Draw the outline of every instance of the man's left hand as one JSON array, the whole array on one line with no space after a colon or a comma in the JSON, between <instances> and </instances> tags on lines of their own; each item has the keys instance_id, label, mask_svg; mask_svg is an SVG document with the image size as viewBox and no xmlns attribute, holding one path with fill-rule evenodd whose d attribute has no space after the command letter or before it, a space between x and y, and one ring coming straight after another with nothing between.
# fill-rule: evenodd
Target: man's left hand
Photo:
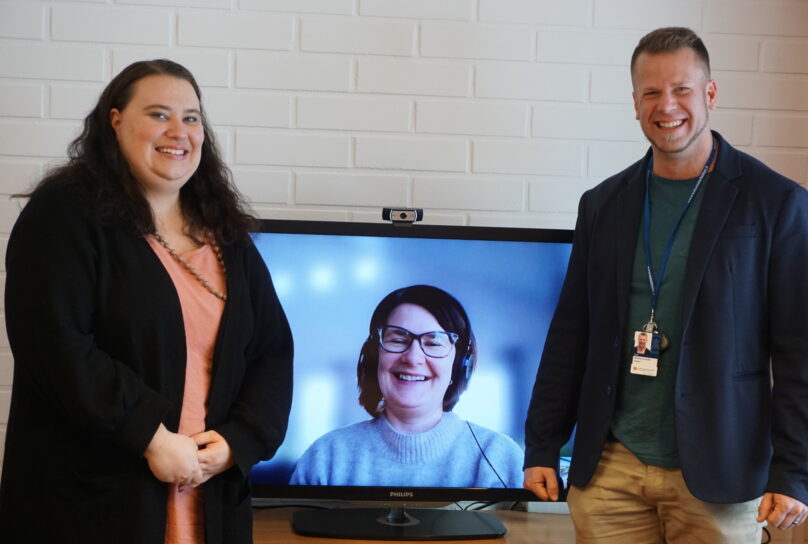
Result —
<instances>
[{"instance_id":1,"label":"man's left hand","mask_svg":"<svg viewBox=\"0 0 808 544\"><path fill-rule=\"evenodd\" d=\"M795 527L803 523L808 517L808 506L800 501L785 495L776 493L766 492L763 496L759 509L757 521L760 522L766 521L771 525L781 530Z\"/></svg>"}]
</instances>

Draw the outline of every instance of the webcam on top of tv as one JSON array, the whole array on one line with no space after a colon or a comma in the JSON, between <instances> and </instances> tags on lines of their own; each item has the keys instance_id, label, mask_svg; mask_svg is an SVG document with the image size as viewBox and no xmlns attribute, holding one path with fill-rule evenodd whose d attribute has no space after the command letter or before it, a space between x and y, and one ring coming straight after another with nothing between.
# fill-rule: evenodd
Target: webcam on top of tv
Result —
<instances>
[{"instance_id":1,"label":"webcam on top of tv","mask_svg":"<svg viewBox=\"0 0 808 544\"><path fill-rule=\"evenodd\" d=\"M410 225L423 219L423 209L417 208L383 208L382 213L382 217L385 221L389 221L396 225Z\"/></svg>"}]
</instances>

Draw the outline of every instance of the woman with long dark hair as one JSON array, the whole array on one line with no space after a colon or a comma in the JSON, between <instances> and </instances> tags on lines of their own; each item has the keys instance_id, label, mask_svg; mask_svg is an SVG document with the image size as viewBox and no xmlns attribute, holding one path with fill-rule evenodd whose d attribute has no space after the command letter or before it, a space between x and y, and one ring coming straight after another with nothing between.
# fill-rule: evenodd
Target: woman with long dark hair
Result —
<instances>
[{"instance_id":1,"label":"woman with long dark hair","mask_svg":"<svg viewBox=\"0 0 808 544\"><path fill-rule=\"evenodd\" d=\"M51 171L33 190L10 236L6 261L6 321L15 367L0 497L0 529L4 542L251 542L251 516L247 476L254 462L271 457L284 438L291 399L292 336L267 270L248 234L254 222L234 187L204 115L199 88L189 70L169 60L153 60L130 64L109 83L70 149L67 163Z\"/></svg>"}]
</instances>

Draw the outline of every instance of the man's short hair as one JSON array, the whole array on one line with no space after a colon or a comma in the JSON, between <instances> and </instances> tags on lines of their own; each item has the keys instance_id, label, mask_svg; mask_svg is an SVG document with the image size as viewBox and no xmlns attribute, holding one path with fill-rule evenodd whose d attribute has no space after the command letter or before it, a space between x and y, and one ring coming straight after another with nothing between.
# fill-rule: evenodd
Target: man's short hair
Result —
<instances>
[{"instance_id":1,"label":"man's short hair","mask_svg":"<svg viewBox=\"0 0 808 544\"><path fill-rule=\"evenodd\" d=\"M639 42L632 55L630 67L632 76L637 59L641 53L656 54L675 51L684 48L691 48L705 65L707 78L710 79L710 64L708 51L699 36L689 28L681 27L663 27L655 30L645 35Z\"/></svg>"}]
</instances>

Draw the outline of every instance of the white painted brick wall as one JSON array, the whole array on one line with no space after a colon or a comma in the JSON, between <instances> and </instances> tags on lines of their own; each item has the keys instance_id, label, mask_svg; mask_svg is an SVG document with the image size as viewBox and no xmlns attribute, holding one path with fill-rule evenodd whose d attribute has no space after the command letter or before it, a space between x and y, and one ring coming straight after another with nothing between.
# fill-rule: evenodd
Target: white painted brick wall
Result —
<instances>
[{"instance_id":1,"label":"white painted brick wall","mask_svg":"<svg viewBox=\"0 0 808 544\"><path fill-rule=\"evenodd\" d=\"M471 66L464 63L452 63L433 61L391 60L359 59L357 70L358 83L357 88L359 92L417 95L468 96Z\"/></svg>"},{"instance_id":2,"label":"white painted brick wall","mask_svg":"<svg viewBox=\"0 0 808 544\"><path fill-rule=\"evenodd\" d=\"M259 127L290 127L293 98L289 95L239 91L238 92L218 90L207 91L203 96L203 105L207 116L211 119L215 119L217 124L224 125Z\"/></svg>"},{"instance_id":3,"label":"white painted brick wall","mask_svg":"<svg viewBox=\"0 0 808 544\"><path fill-rule=\"evenodd\" d=\"M758 145L770 147L794 147L808 149L808 115L762 115L756 118L755 138Z\"/></svg>"},{"instance_id":4,"label":"white painted brick wall","mask_svg":"<svg viewBox=\"0 0 808 544\"><path fill-rule=\"evenodd\" d=\"M531 142L515 141L482 140L474 142L473 172L562 176L577 176L582 174L582 170L584 155L584 146L577 143L565 143L550 141L535 141Z\"/></svg>"},{"instance_id":5,"label":"white painted brick wall","mask_svg":"<svg viewBox=\"0 0 808 544\"><path fill-rule=\"evenodd\" d=\"M422 137L393 138L389 137L360 137L356 137L356 167L364 168L395 169L462 172L466 170L468 159L468 145L465 140Z\"/></svg>"},{"instance_id":6,"label":"white painted brick wall","mask_svg":"<svg viewBox=\"0 0 808 544\"><path fill-rule=\"evenodd\" d=\"M808 169L808 152L803 151L799 152L773 151L760 150L755 153L757 157L771 167L784 175L793 179L803 175Z\"/></svg>"},{"instance_id":7,"label":"white painted brick wall","mask_svg":"<svg viewBox=\"0 0 808 544\"><path fill-rule=\"evenodd\" d=\"M517 102L437 100L421 99L416 103L416 132L432 133L507 136L524 136L526 132L528 113L528 105Z\"/></svg>"},{"instance_id":8,"label":"white painted brick wall","mask_svg":"<svg viewBox=\"0 0 808 544\"><path fill-rule=\"evenodd\" d=\"M232 164L233 160L233 146L234 130L218 125L213 128L212 132L218 146L226 164Z\"/></svg>"},{"instance_id":9,"label":"white painted brick wall","mask_svg":"<svg viewBox=\"0 0 808 544\"><path fill-rule=\"evenodd\" d=\"M20 159L0 157L0 194L5 195L9 195L24 192L33 185L42 174L42 165L41 161L29 159ZM5 243L2 248L5 257ZM5 259L3 257L2 261L4 270Z\"/></svg>"},{"instance_id":10,"label":"white painted brick wall","mask_svg":"<svg viewBox=\"0 0 808 544\"><path fill-rule=\"evenodd\" d=\"M634 111L633 107L613 106L594 106L590 105L582 106L547 104L538 104L533 106L532 133L533 137L548 138L579 139L594 140L611 140L615 141L626 140L641 140L643 136L634 117Z\"/></svg>"},{"instance_id":11,"label":"white painted brick wall","mask_svg":"<svg viewBox=\"0 0 808 544\"><path fill-rule=\"evenodd\" d=\"M727 108L753 109L766 110L770 109L779 110L785 110L808 111L808 79L799 76L789 75L761 75L753 74L735 75L723 74L721 78L720 96L721 104ZM718 73L713 75L718 78Z\"/></svg>"},{"instance_id":12,"label":"white painted brick wall","mask_svg":"<svg viewBox=\"0 0 808 544\"><path fill-rule=\"evenodd\" d=\"M203 103L237 184L261 217L379 221L382 205L423 206L427 223L572 228L580 193L640 158L648 147L634 119L628 65L635 42L648 30L661 25L687 25L703 33L719 88L718 110L712 113L712 125L740 147L808 187L808 4L802 0L387 0L0 0L0 251L21 205L6 196L27 189L47 167L61 160L99 92L112 76L135 60L168 57L188 66L203 87ZM3 432L11 369L5 336L0 332L0 436Z\"/></svg>"},{"instance_id":13,"label":"white painted brick wall","mask_svg":"<svg viewBox=\"0 0 808 544\"><path fill-rule=\"evenodd\" d=\"M116 74L135 61L164 58L170 59L183 65L192 72L199 85L203 86L226 87L231 86L232 65L229 52L225 50L202 50L198 48L158 47L136 47L116 46L111 49L112 63L112 73Z\"/></svg>"},{"instance_id":14,"label":"white painted brick wall","mask_svg":"<svg viewBox=\"0 0 808 544\"><path fill-rule=\"evenodd\" d=\"M10 386L12 383L12 379L13 375L12 366L13 361L11 355L8 353L0 354L0 387L5 386Z\"/></svg>"},{"instance_id":15,"label":"white painted brick wall","mask_svg":"<svg viewBox=\"0 0 808 544\"><path fill-rule=\"evenodd\" d=\"M768 72L775 72L808 74L808 44L804 41L793 40L787 41L779 41L771 40L766 42L763 51L761 63L762 70Z\"/></svg>"},{"instance_id":16,"label":"white painted brick wall","mask_svg":"<svg viewBox=\"0 0 808 544\"><path fill-rule=\"evenodd\" d=\"M372 213L359 211L355 212L348 211L345 207L319 207L315 208L302 206L286 207L274 207L257 205L254 210L259 218L267 218L293 220L332 221L363 221L360 217L365 217L367 221L378 221L381 215L379 209Z\"/></svg>"},{"instance_id":17,"label":"white painted brick wall","mask_svg":"<svg viewBox=\"0 0 808 544\"><path fill-rule=\"evenodd\" d=\"M102 81L104 74L104 50L99 46L84 46L31 42L9 42L0 44L0 77L9 78L57 80L92 81Z\"/></svg>"},{"instance_id":18,"label":"white painted brick wall","mask_svg":"<svg viewBox=\"0 0 808 544\"><path fill-rule=\"evenodd\" d=\"M231 0L118 0L118 3L135 5L158 6L184 7L201 8L229 8L231 5ZM97 2L104 2L107 0L89 0Z\"/></svg>"},{"instance_id":19,"label":"white painted brick wall","mask_svg":"<svg viewBox=\"0 0 808 544\"><path fill-rule=\"evenodd\" d=\"M359 15L390 17L400 17L418 19L470 20L473 16L474 10L474 0L409 0L405 1L397 0L359 0Z\"/></svg>"},{"instance_id":20,"label":"white painted brick wall","mask_svg":"<svg viewBox=\"0 0 808 544\"><path fill-rule=\"evenodd\" d=\"M474 226L499 227L530 228L535 228L536 224L530 220L527 215L519 215L499 213L481 212L472 212L468 214L468 224ZM552 229L569 229L571 225L575 224L576 213L549 212L547 213L542 213L542 227ZM466 224L451 221L457 219L457 216L442 216L443 224Z\"/></svg>"},{"instance_id":21,"label":"white painted brick wall","mask_svg":"<svg viewBox=\"0 0 808 544\"><path fill-rule=\"evenodd\" d=\"M9 233L19 213L21 204L18 199L12 200L4 200L0 200L0 232ZM0 334L0 348L8 346L8 342L5 334ZM0 331L5 332L5 324L4 321ZM0 352L4 352L1 348Z\"/></svg>"},{"instance_id":22,"label":"white painted brick wall","mask_svg":"<svg viewBox=\"0 0 808 544\"><path fill-rule=\"evenodd\" d=\"M596 179L603 179L619 172L643 157L648 147L646 143L641 141L634 143L604 142L591 143L588 150L587 175Z\"/></svg>"},{"instance_id":23,"label":"white painted brick wall","mask_svg":"<svg viewBox=\"0 0 808 544\"><path fill-rule=\"evenodd\" d=\"M421 41L420 54L426 57L520 60L527 61L533 57L534 44L533 40L535 32L531 29L526 27L521 28L501 25L497 26L466 23L449 23L427 22L421 25Z\"/></svg>"},{"instance_id":24,"label":"white painted brick wall","mask_svg":"<svg viewBox=\"0 0 808 544\"><path fill-rule=\"evenodd\" d=\"M716 35L704 35L703 40L710 54L711 70L716 71L724 70L731 71L757 71L759 63L760 40L755 38L731 37Z\"/></svg>"},{"instance_id":25,"label":"white painted brick wall","mask_svg":"<svg viewBox=\"0 0 808 544\"><path fill-rule=\"evenodd\" d=\"M438 208L454 210L472 210L505 211L517 212L522 210L523 202L523 190L524 182L510 179L491 179L464 177L460 178L451 178L416 176L413 181L413 206L421 208Z\"/></svg>"},{"instance_id":26,"label":"white painted brick wall","mask_svg":"<svg viewBox=\"0 0 808 544\"><path fill-rule=\"evenodd\" d=\"M379 175L302 172L296 176L296 184L295 203L309 205L371 206L380 209L391 203L398 203L406 200L408 191L408 177L399 175Z\"/></svg>"},{"instance_id":27,"label":"white painted brick wall","mask_svg":"<svg viewBox=\"0 0 808 544\"><path fill-rule=\"evenodd\" d=\"M165 45L169 44L171 16L167 10L153 10L88 6L66 5L56 5L51 10L51 36L53 40L63 41L102 42Z\"/></svg>"},{"instance_id":28,"label":"white painted brick wall","mask_svg":"<svg viewBox=\"0 0 808 544\"><path fill-rule=\"evenodd\" d=\"M353 13L353 6L354 0L239 0L239 6L245 10L260 10L284 12L308 13L331 14L338 14L349 15ZM228 4L223 7L229 7L232 0L223 0Z\"/></svg>"},{"instance_id":29,"label":"white painted brick wall","mask_svg":"<svg viewBox=\"0 0 808 544\"><path fill-rule=\"evenodd\" d=\"M56 119L64 119L83 120L89 113L95 105L103 89L103 85L99 83L90 85L78 84L65 84L58 83L51 85L50 90L49 117Z\"/></svg>"},{"instance_id":30,"label":"white painted brick wall","mask_svg":"<svg viewBox=\"0 0 808 544\"><path fill-rule=\"evenodd\" d=\"M235 82L236 87L313 91L348 91L351 86L351 59L342 57L316 57L308 56L292 57L250 52L239 52L236 57Z\"/></svg>"},{"instance_id":31,"label":"white painted brick wall","mask_svg":"<svg viewBox=\"0 0 808 544\"><path fill-rule=\"evenodd\" d=\"M8 421L8 417L10 404L10 388L8 389L4 388L3 390L0 390L0 421ZM2 434L5 435L5 433Z\"/></svg>"},{"instance_id":32,"label":"white painted brick wall","mask_svg":"<svg viewBox=\"0 0 808 544\"><path fill-rule=\"evenodd\" d=\"M704 7L704 14L703 31L710 32L744 35L748 34L768 36L787 36L808 37L808 6L803 2L794 1L788 2L754 2L750 0L745 2L729 1L708 2Z\"/></svg>"},{"instance_id":33,"label":"white painted brick wall","mask_svg":"<svg viewBox=\"0 0 808 544\"><path fill-rule=\"evenodd\" d=\"M375 131L408 132L410 127L411 109L411 101L398 98L364 98L321 96L300 96L297 103L297 124L298 128L323 129L334 129L354 131Z\"/></svg>"},{"instance_id":34,"label":"white painted brick wall","mask_svg":"<svg viewBox=\"0 0 808 544\"><path fill-rule=\"evenodd\" d=\"M529 184L529 210L544 212L556 212L561 211L571 213L577 212L579 197L587 190L591 188L593 184L578 180L531 180Z\"/></svg>"},{"instance_id":35,"label":"white painted brick wall","mask_svg":"<svg viewBox=\"0 0 808 544\"><path fill-rule=\"evenodd\" d=\"M0 36L7 38L34 39L42 39L44 30L45 12L44 8L38 5L18 4L11 4L4 7L0 19Z\"/></svg>"},{"instance_id":36,"label":"white painted brick wall","mask_svg":"<svg viewBox=\"0 0 808 544\"><path fill-rule=\"evenodd\" d=\"M589 100L594 103L632 104L632 88L629 70L627 62L625 67L619 68L605 67L592 69L590 76L590 83Z\"/></svg>"},{"instance_id":37,"label":"white painted brick wall","mask_svg":"<svg viewBox=\"0 0 808 544\"><path fill-rule=\"evenodd\" d=\"M249 167L236 167L232 169L234 181L241 191L254 206L261 203L286 204L290 201L291 177L291 172L274 169L269 169Z\"/></svg>"},{"instance_id":38,"label":"white painted brick wall","mask_svg":"<svg viewBox=\"0 0 808 544\"><path fill-rule=\"evenodd\" d=\"M35 118L42 117L44 110L44 88L43 84L29 83L0 82L0 116L15 117L31 117Z\"/></svg>"},{"instance_id":39,"label":"white painted brick wall","mask_svg":"<svg viewBox=\"0 0 808 544\"><path fill-rule=\"evenodd\" d=\"M294 134L243 129L238 129L236 135L235 161L239 164L281 165L300 166L345 167L349 166L351 143L350 138L344 135Z\"/></svg>"},{"instance_id":40,"label":"white painted brick wall","mask_svg":"<svg viewBox=\"0 0 808 544\"><path fill-rule=\"evenodd\" d=\"M724 110L713 112L711 118L711 128L717 130L736 146L748 146L753 143L754 117L747 113L743 113L736 110Z\"/></svg>"},{"instance_id":41,"label":"white painted brick wall","mask_svg":"<svg viewBox=\"0 0 808 544\"><path fill-rule=\"evenodd\" d=\"M591 20L591 2L587 0L567 0L560 2L553 0L479 0L479 17L481 21L505 22L519 24L578 26L588 26Z\"/></svg>"},{"instance_id":42,"label":"white painted brick wall","mask_svg":"<svg viewBox=\"0 0 808 544\"><path fill-rule=\"evenodd\" d=\"M632 52L643 33L639 31L603 32L594 32L590 30L583 29L572 32L548 31L538 32L537 45L537 61L546 62L572 64L611 65L628 66Z\"/></svg>"},{"instance_id":43,"label":"white painted brick wall","mask_svg":"<svg viewBox=\"0 0 808 544\"><path fill-rule=\"evenodd\" d=\"M178 44L186 46L196 46L269 50L286 50L291 49L294 17L287 15L273 15L254 13L226 13L211 11L203 12L181 12L178 18Z\"/></svg>"},{"instance_id":44,"label":"white painted brick wall","mask_svg":"<svg viewBox=\"0 0 808 544\"><path fill-rule=\"evenodd\" d=\"M672 2L665 0L649 0L638 2L634 0L595 1L594 19L595 27L644 30L665 26L686 26L698 31L702 30L702 15L703 2L698 0L679 0Z\"/></svg>"},{"instance_id":45,"label":"white painted brick wall","mask_svg":"<svg viewBox=\"0 0 808 544\"><path fill-rule=\"evenodd\" d=\"M398 21L361 20L350 17L324 17L303 17L301 25L301 51L349 53L402 56L409 56L414 52L415 27L414 23Z\"/></svg>"},{"instance_id":46,"label":"white painted brick wall","mask_svg":"<svg viewBox=\"0 0 808 544\"><path fill-rule=\"evenodd\" d=\"M586 68L578 66L562 66L554 64L540 64L507 62L484 62L477 65L476 96L483 98L527 99L540 101L573 102L583 102L586 98L588 75Z\"/></svg>"},{"instance_id":47,"label":"white painted brick wall","mask_svg":"<svg viewBox=\"0 0 808 544\"><path fill-rule=\"evenodd\" d=\"M51 122L14 120L0 120L0 152L5 155L26 157L66 157L66 144L76 137L80 131L78 123Z\"/></svg>"}]
</instances>

